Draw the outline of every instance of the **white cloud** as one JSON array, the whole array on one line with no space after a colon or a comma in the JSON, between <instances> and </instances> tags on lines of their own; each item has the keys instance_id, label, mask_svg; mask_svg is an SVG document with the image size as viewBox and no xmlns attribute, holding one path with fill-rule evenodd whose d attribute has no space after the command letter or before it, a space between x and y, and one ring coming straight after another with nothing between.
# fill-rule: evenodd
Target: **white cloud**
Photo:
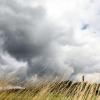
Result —
<instances>
[{"instance_id":1,"label":"white cloud","mask_svg":"<svg viewBox=\"0 0 100 100\"><path fill-rule=\"evenodd\" d=\"M96 83L100 83L100 73L80 73L72 77L72 81L74 79L75 82L78 81L82 82L82 78L84 74L84 80L85 82Z\"/></svg>"},{"instance_id":2,"label":"white cloud","mask_svg":"<svg viewBox=\"0 0 100 100\"><path fill-rule=\"evenodd\" d=\"M20 77L24 75L26 76L27 72L27 66L28 68L27 62L23 62L19 61L21 62L18 61L14 58L8 54L6 53L0 53L0 78L4 77L5 78L10 78L10 76L11 76L15 77L13 76L17 77L19 74Z\"/></svg>"}]
</instances>

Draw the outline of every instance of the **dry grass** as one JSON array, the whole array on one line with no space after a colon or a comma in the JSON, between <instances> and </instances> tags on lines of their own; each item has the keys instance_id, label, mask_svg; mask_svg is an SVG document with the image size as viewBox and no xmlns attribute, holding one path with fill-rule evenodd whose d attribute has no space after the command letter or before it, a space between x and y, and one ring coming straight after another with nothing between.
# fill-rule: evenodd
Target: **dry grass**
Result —
<instances>
[{"instance_id":1,"label":"dry grass","mask_svg":"<svg viewBox=\"0 0 100 100\"><path fill-rule=\"evenodd\" d=\"M25 88L27 89L21 90L16 90L16 89L1 91L0 94L0 100L100 100L100 84L92 84L79 82L75 83L73 83L70 81L64 81L62 82L46 82L39 84L34 85L36 86L29 86Z\"/></svg>"}]
</instances>

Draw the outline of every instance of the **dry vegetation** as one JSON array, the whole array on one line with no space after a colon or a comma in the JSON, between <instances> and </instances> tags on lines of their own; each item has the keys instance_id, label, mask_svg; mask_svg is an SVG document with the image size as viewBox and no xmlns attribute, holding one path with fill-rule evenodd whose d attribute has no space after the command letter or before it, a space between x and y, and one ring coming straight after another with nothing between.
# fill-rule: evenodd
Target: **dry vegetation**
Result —
<instances>
[{"instance_id":1,"label":"dry vegetation","mask_svg":"<svg viewBox=\"0 0 100 100\"><path fill-rule=\"evenodd\" d=\"M71 81L67 81L59 82L61 81L57 82L59 81L55 82L46 82L34 85L35 86L31 86L31 85L26 87L26 88L21 90L19 89L2 90L0 92L0 100L100 100L100 84L91 84L83 82L72 83Z\"/></svg>"}]
</instances>

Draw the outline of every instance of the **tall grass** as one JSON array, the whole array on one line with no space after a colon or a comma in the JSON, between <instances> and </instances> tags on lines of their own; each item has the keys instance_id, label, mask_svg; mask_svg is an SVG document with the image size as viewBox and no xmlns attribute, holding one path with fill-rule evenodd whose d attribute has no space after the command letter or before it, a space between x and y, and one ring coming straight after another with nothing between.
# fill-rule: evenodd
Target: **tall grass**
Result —
<instances>
[{"instance_id":1,"label":"tall grass","mask_svg":"<svg viewBox=\"0 0 100 100\"><path fill-rule=\"evenodd\" d=\"M74 83L70 81L59 81L55 82L46 82L42 83L44 82L31 86L29 86L22 90L16 90L16 89L0 91L0 100L100 100L100 84L95 84L97 83L92 84L83 82L80 82Z\"/></svg>"}]
</instances>

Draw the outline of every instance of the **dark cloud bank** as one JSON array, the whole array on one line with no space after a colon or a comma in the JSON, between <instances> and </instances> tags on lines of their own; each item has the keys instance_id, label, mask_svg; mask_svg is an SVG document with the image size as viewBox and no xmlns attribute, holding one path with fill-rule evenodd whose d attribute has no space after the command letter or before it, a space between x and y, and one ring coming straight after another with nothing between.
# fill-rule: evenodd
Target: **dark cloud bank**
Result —
<instances>
[{"instance_id":1,"label":"dark cloud bank","mask_svg":"<svg viewBox=\"0 0 100 100\"><path fill-rule=\"evenodd\" d=\"M44 8L39 6L35 7L36 8L28 7L24 7L19 4L18 3L17 1L13 0L8 0L10 1L4 0L6 1L1 1L0 6L1 6L0 19L0 27L1 35L3 43L2 47L3 51L9 54L13 57L17 59L19 61L27 62L28 64L28 75L38 74L40 75L49 74L51 75L52 73L56 74L57 72L58 71L54 71L56 64L52 64L57 62L55 60L53 57L54 53L55 55L53 48L52 49L52 44L55 40L57 34L56 31L52 25L52 23L48 22L45 17L46 16L46 12Z\"/></svg>"}]
</instances>

